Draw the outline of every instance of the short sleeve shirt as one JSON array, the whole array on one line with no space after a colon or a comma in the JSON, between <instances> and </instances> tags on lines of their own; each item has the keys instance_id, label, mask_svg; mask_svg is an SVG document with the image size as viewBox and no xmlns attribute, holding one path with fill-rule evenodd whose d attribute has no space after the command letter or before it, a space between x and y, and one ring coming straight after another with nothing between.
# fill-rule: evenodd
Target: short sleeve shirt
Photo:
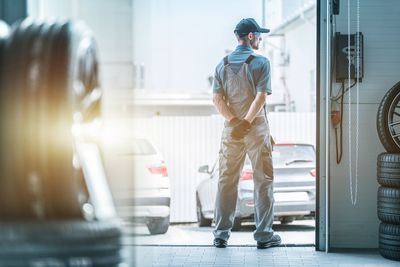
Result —
<instances>
[{"instance_id":1,"label":"short sleeve shirt","mask_svg":"<svg viewBox=\"0 0 400 267\"><path fill-rule=\"evenodd\" d=\"M228 57L228 61L230 66L234 72L238 72L242 65L251 54L255 55L255 58L250 62L249 66L249 70L250 80L254 81L256 92L265 92L269 95L272 94L271 83L271 69L269 60L266 57L259 55L253 53L253 49L249 46L242 45L238 45L235 50ZM225 68L223 60L216 66L214 77L213 84L213 93L223 93L224 79L224 68Z\"/></svg>"}]
</instances>

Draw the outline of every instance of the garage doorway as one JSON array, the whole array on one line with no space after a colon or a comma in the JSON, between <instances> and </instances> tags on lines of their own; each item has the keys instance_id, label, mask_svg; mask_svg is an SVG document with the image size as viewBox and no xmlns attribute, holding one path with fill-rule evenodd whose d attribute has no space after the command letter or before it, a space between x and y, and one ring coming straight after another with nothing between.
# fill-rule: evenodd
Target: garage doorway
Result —
<instances>
[{"instance_id":1,"label":"garage doorway","mask_svg":"<svg viewBox=\"0 0 400 267\"><path fill-rule=\"evenodd\" d=\"M223 120L211 103L211 85L214 68L220 59L235 48L236 42L232 28L242 17L253 17L260 23L272 29L271 34L265 36L260 53L270 58L273 71L272 82L273 94L267 101L271 131L277 143L275 154L297 151L308 154L314 151L313 164L295 163L299 168L304 164L308 175L314 179L313 207L306 212L293 210L281 213L276 218L274 230L282 236L284 245L315 245L315 222L317 189L318 185L316 168L318 155L316 151L317 75L316 61L317 1L277 1L271 0L237 1L233 3L226 1L202 1L197 3L176 0L163 3L152 1L132 1L133 31L133 54L134 116L120 123L133 122L134 135L154 151L155 160L161 161L152 171L167 171L171 196L170 209L170 226L165 234L152 235L147 220L136 223L126 220L127 243L143 245L210 245L212 241L212 226L199 227L198 209L200 204L198 188L201 184L211 180L215 170ZM241 230L232 234L229 244L234 245L253 245L252 232L255 226L251 221L242 220ZM311 192L306 190L297 192L277 192L276 199L283 202L291 196L293 203L309 198ZM189 21L180 31L157 30L162 29L176 29L183 21ZM204 219L210 220L209 209L204 211ZM231 16L221 16L220 10L226 10ZM211 18L205 23L204 14ZM143 24L152 25L144 28Z\"/></svg>"}]
</instances>

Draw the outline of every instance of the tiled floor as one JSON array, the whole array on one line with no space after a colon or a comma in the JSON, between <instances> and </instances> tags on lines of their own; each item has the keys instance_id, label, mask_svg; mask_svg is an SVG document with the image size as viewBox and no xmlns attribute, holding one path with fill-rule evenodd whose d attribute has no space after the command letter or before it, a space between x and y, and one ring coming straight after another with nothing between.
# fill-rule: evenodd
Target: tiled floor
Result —
<instances>
[{"instance_id":1,"label":"tiled floor","mask_svg":"<svg viewBox=\"0 0 400 267\"><path fill-rule=\"evenodd\" d=\"M382 258L377 251L373 251L369 250L334 253L316 252L313 247L279 247L262 250L258 250L253 246L231 246L225 249L219 249L209 246L131 246L127 246L124 253L130 266L160 266L183 266L222 267L226 266L233 267L262 266L319 266L334 267L338 266L342 267L353 266L400 266L400 262L392 261Z\"/></svg>"},{"instance_id":2,"label":"tiled floor","mask_svg":"<svg viewBox=\"0 0 400 267\"><path fill-rule=\"evenodd\" d=\"M166 235L151 236L146 227L142 226L125 227L124 249L124 255L127 260L126 266L151 267L183 266L222 267L227 266L231 267L266 266L324 266L328 267L363 266L400 266L400 262L392 261L382 258L376 250L345 251L333 253L316 252L314 246L293 246L289 244L314 244L314 221L297 221L289 225L274 224L274 230L282 236L284 246L263 250L257 250L252 235L255 226L250 224L244 226L241 232L233 232L229 241L229 247L225 249L219 249L209 246L213 239L211 227L199 228L196 224L180 225L172 225Z\"/></svg>"}]
</instances>

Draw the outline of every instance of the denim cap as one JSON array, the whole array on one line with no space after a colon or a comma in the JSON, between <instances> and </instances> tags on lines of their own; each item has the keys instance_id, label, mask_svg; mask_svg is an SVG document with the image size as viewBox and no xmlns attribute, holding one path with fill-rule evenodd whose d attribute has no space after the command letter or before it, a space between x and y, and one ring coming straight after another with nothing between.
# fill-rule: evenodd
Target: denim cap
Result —
<instances>
[{"instance_id":1,"label":"denim cap","mask_svg":"<svg viewBox=\"0 0 400 267\"><path fill-rule=\"evenodd\" d=\"M236 26L234 32L235 33L239 35L239 37L243 37L250 33L251 32L256 33L254 32L262 33L266 33L270 32L270 30L265 28L261 28L253 18L245 18L247 19L242 19Z\"/></svg>"}]
</instances>

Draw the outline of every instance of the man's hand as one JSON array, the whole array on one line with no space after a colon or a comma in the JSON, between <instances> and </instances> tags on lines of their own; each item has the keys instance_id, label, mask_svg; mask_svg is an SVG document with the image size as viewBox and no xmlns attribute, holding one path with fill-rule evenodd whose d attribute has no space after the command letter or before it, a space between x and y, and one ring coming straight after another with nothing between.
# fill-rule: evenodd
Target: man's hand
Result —
<instances>
[{"instance_id":1,"label":"man's hand","mask_svg":"<svg viewBox=\"0 0 400 267\"><path fill-rule=\"evenodd\" d=\"M241 120L233 129L231 133L231 137L234 139L242 139L250 130L251 125L249 121L245 120Z\"/></svg>"},{"instance_id":2,"label":"man's hand","mask_svg":"<svg viewBox=\"0 0 400 267\"><path fill-rule=\"evenodd\" d=\"M229 126L232 127L234 127L241 122L241 120L235 117L233 117L229 122Z\"/></svg>"}]
</instances>

